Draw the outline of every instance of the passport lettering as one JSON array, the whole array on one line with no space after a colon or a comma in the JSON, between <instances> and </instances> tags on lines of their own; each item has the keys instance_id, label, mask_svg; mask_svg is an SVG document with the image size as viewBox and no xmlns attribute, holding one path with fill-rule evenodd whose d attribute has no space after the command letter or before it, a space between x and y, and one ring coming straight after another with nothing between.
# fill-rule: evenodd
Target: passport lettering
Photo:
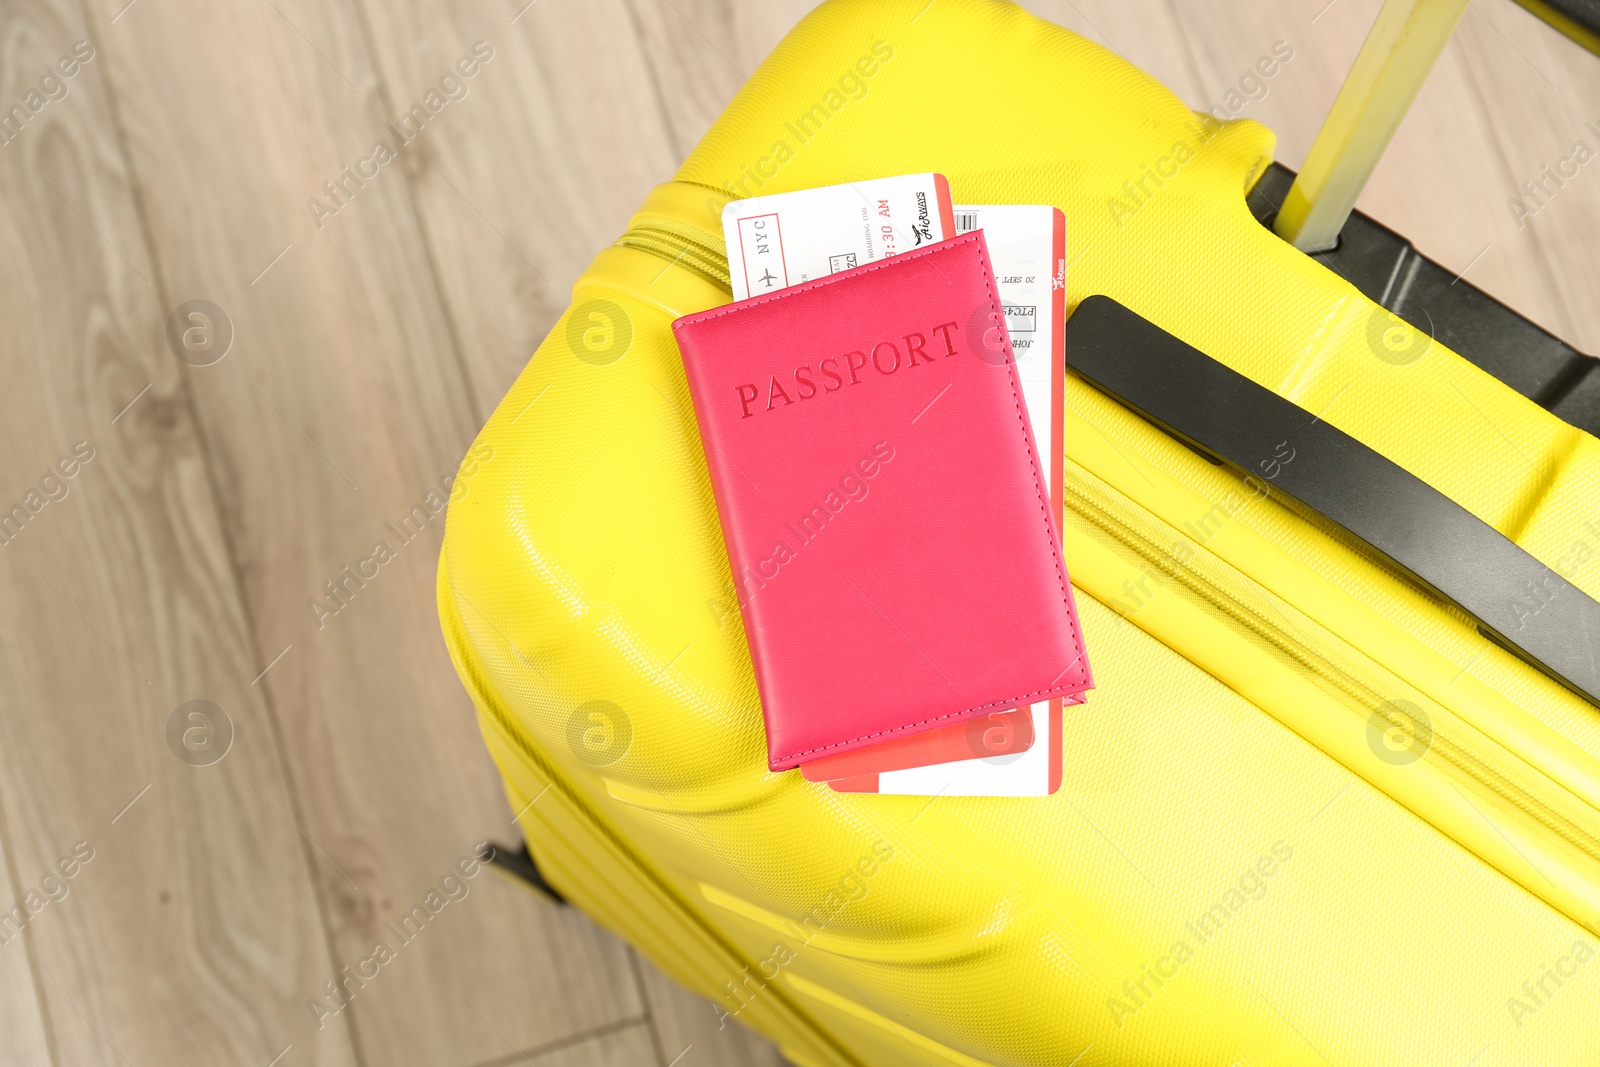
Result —
<instances>
[{"instance_id":1,"label":"passport lettering","mask_svg":"<svg viewBox=\"0 0 1600 1067\"><path fill-rule=\"evenodd\" d=\"M951 321L933 326L930 332L943 344L935 343L930 354L928 335L915 331L901 335L898 344L893 339L879 341L866 350L859 349L823 359L814 366L810 362L794 367L786 377L772 374L764 385L751 381L734 386L741 419L783 408L871 380L874 375L889 376L899 371L959 354L952 332L959 323Z\"/></svg>"}]
</instances>

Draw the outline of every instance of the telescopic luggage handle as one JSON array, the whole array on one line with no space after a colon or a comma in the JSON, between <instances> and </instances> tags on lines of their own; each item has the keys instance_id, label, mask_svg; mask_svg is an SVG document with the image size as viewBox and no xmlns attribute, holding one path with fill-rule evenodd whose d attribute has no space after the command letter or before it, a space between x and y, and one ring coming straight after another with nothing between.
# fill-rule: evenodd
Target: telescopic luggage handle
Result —
<instances>
[{"instance_id":1,"label":"telescopic luggage handle","mask_svg":"<svg viewBox=\"0 0 1600 1067\"><path fill-rule=\"evenodd\" d=\"M1255 218L1357 287L1368 298L1427 337L1401 350L1378 353L1388 362L1407 363L1420 358L1434 339L1573 426L1600 437L1600 362L1524 317L1422 253L1400 235L1351 207L1469 0L1387 0L1299 175L1274 162L1247 197ZM1600 0L1518 0L1524 7L1600 56Z\"/></svg>"},{"instance_id":2,"label":"telescopic luggage handle","mask_svg":"<svg viewBox=\"0 0 1600 1067\"><path fill-rule=\"evenodd\" d=\"M1304 252L1320 252L1333 248L1365 184L1471 0L1386 0L1331 108L1274 223L1275 232ZM1600 0L1517 0L1528 10L1592 51L1600 53Z\"/></svg>"}]
</instances>

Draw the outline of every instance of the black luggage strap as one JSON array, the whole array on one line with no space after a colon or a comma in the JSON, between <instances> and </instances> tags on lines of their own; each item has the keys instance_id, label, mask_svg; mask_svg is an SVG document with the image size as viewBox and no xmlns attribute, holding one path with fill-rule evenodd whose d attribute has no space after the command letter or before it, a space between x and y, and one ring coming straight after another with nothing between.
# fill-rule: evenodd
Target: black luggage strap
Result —
<instances>
[{"instance_id":1,"label":"black luggage strap","mask_svg":"<svg viewBox=\"0 0 1600 1067\"><path fill-rule=\"evenodd\" d=\"M1066 325L1066 365L1089 382L1201 453L1237 467L1348 532L1402 572L1472 616L1485 636L1523 657L1592 702L1600 705L1600 604L1476 516L1385 457L1316 416L1209 357L1106 296L1092 296L1082 301ZM1284 447L1293 449L1293 462L1281 463Z\"/></svg>"}]
</instances>

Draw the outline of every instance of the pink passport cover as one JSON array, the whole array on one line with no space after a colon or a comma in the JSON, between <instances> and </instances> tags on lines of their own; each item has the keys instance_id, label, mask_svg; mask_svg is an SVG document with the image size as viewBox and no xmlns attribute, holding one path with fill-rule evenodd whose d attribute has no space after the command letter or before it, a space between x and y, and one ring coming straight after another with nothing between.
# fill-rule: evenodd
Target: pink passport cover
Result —
<instances>
[{"instance_id":1,"label":"pink passport cover","mask_svg":"<svg viewBox=\"0 0 1600 1067\"><path fill-rule=\"evenodd\" d=\"M1014 364L1005 328L981 231L674 322L700 428L763 709L772 770L1083 689L1092 683L1059 540Z\"/></svg>"}]
</instances>

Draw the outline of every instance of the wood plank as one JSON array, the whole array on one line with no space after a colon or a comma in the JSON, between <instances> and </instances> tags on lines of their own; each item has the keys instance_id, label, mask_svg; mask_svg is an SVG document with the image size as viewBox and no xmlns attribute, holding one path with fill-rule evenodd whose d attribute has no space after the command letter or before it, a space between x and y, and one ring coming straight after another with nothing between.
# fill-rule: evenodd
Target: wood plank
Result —
<instances>
[{"instance_id":1,"label":"wood plank","mask_svg":"<svg viewBox=\"0 0 1600 1067\"><path fill-rule=\"evenodd\" d=\"M1482 99L1472 82L1460 34L1442 56L1358 202L1359 208L1408 237L1423 252L1533 319L1560 334L1571 334L1574 323L1563 304L1553 295L1543 259L1533 244L1515 240L1516 228L1504 206L1504 165ZM1246 0L1242 3L1195 8L1174 5L1194 50L1204 93L1191 104L1210 107L1236 92L1240 116L1262 121L1279 135L1277 159L1298 169L1373 21L1382 0L1346 0L1283 4L1270 0ZM1249 80L1257 62L1282 40L1295 52L1271 79L1261 79L1265 96ZM1469 11L1462 31L1471 32L1478 16ZM1496 63L1519 64L1515 56L1502 51Z\"/></svg>"},{"instance_id":2,"label":"wood plank","mask_svg":"<svg viewBox=\"0 0 1600 1067\"><path fill-rule=\"evenodd\" d=\"M743 4L727 0L628 0L637 18L643 55L659 91L660 104L675 152L675 162L681 162L772 49L816 4L810 0L781 0L759 4Z\"/></svg>"},{"instance_id":3,"label":"wood plank","mask_svg":"<svg viewBox=\"0 0 1600 1067\"><path fill-rule=\"evenodd\" d=\"M283 796L286 780L269 708L251 679L258 669L179 368L162 340L164 318L103 82L105 63L76 4L32 0L7 6L1 28L0 101L23 101L65 54L89 60L43 87L50 96L0 153L0 320L6 323L7 418L0 420L0 453L7 457L0 498L13 524L0 537L0 795L10 839L11 879L29 914L23 938L37 961L37 984L61 1064L265 1062L292 1043L298 1062L345 1066L356 1062L347 1034L314 1031L303 998L331 965L304 845L255 790ZM219 703L236 735L222 762L202 767L181 761L168 744L168 719L183 703L200 697ZM24 989L6 1010L26 1013L34 992ZM36 1047L5 1062L50 1063ZM24 947L0 946L9 974Z\"/></svg>"},{"instance_id":4,"label":"wood plank","mask_svg":"<svg viewBox=\"0 0 1600 1067\"><path fill-rule=\"evenodd\" d=\"M4 911L24 902L25 894L36 885L18 878L9 857L10 848L0 841L0 902L0 967L0 1064L53 1064L55 1060L50 1044L30 938L25 931L19 934L5 919ZM4 819L0 819L0 838L9 838Z\"/></svg>"},{"instance_id":5,"label":"wood plank","mask_svg":"<svg viewBox=\"0 0 1600 1067\"><path fill-rule=\"evenodd\" d=\"M545 1051L516 1051L482 1064L477 1067L648 1067L666 1067L658 1059L652 1046L649 1028L641 1023L624 1027ZM698 1067L698 1062L686 1059L677 1067Z\"/></svg>"},{"instance_id":6,"label":"wood plank","mask_svg":"<svg viewBox=\"0 0 1600 1067\"><path fill-rule=\"evenodd\" d=\"M1538 282L1546 283L1565 314L1566 339L1592 355L1600 352L1600 244L1595 239L1600 225L1600 60L1522 11L1504 5L1473 6L1458 31L1457 40L1471 82L1489 117L1489 124L1502 157L1502 167L1489 178L1499 199L1499 214L1515 225L1508 235L1508 246L1497 246L1483 258L1532 259L1539 264ZM1530 194L1522 183L1545 183Z\"/></svg>"},{"instance_id":7,"label":"wood plank","mask_svg":"<svg viewBox=\"0 0 1600 1067\"><path fill-rule=\"evenodd\" d=\"M640 972L658 1046L666 1063L679 1062L696 1067L783 1067L787 1062L771 1042L736 1019L720 1017L714 1005L673 981L643 957L639 957Z\"/></svg>"},{"instance_id":8,"label":"wood plank","mask_svg":"<svg viewBox=\"0 0 1600 1067\"><path fill-rule=\"evenodd\" d=\"M680 160L662 123L662 110L624 0L595 0L581 4L512 5L476 0L449 6L415 0L389 4L367 0L366 11L392 111L402 113L426 96L480 40L493 55L469 78L457 75L466 94L429 123L405 153L421 218L480 414L491 412L568 303L572 283L598 250L614 242L651 187L669 178Z\"/></svg>"},{"instance_id":9,"label":"wood plank","mask_svg":"<svg viewBox=\"0 0 1600 1067\"><path fill-rule=\"evenodd\" d=\"M439 635L432 583L442 523L428 497L456 467L478 425L414 214L405 170L373 147L380 141L405 154L353 4L284 0L225 9L195 0L123 6L124 0L98 0L93 6L158 261L159 282L174 300L203 297L228 310L236 340L227 359L186 372L217 471L222 507L257 641L257 671L278 712L301 817L329 914L335 965L357 967L381 940L394 955L326 1027L354 1032L368 1063L473 1064L498 1053L504 1040L535 1047L639 1014L621 945L572 912L533 906L478 879L464 900L444 906L414 939L396 938L390 925L427 898L480 838L511 833L505 799ZM291 816L297 810L287 788L262 788L263 799ZM304 1011L321 980L292 989ZM443 110L429 121L446 126L458 115ZM345 584L340 599L325 592L334 580ZM401 517L423 508L405 532Z\"/></svg>"}]
</instances>

